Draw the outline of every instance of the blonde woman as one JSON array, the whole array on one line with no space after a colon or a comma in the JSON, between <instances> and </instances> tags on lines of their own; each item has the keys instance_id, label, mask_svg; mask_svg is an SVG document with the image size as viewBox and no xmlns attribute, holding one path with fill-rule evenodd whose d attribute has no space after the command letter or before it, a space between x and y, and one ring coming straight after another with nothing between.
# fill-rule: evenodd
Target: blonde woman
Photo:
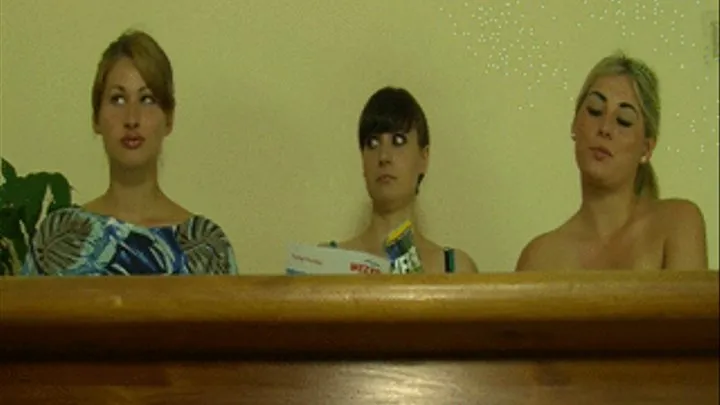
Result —
<instances>
[{"instance_id":1,"label":"blonde woman","mask_svg":"<svg viewBox=\"0 0 720 405\"><path fill-rule=\"evenodd\" d=\"M170 198L161 190L158 180L158 161L164 140L173 130L175 103L172 67L166 54L154 39L144 32L131 31L123 34L104 51L98 66L92 90L92 123L94 131L102 138L109 165L109 186L104 194L79 208L62 209L51 213L43 220L31 243L21 274L28 276L178 275L194 274L237 274L234 254L226 236L217 224L206 218L192 213Z\"/></svg>"},{"instance_id":2,"label":"blonde woman","mask_svg":"<svg viewBox=\"0 0 720 405\"><path fill-rule=\"evenodd\" d=\"M518 260L516 271L543 270L661 270L699 270L708 268L705 225L701 211L693 202L680 199L659 199L659 187L650 161L658 139L661 110L657 76L644 62L619 53L603 59L596 64L588 75L577 99L571 137L575 144L575 159L580 173L582 200L579 210L566 222L556 229L535 237L523 250Z\"/></svg>"}]
</instances>

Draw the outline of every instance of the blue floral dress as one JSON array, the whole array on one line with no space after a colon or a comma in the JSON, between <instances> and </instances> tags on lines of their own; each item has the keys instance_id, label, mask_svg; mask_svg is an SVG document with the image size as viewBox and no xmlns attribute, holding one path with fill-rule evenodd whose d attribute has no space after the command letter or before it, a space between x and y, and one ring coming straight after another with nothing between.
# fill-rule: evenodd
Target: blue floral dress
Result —
<instances>
[{"instance_id":1,"label":"blue floral dress","mask_svg":"<svg viewBox=\"0 0 720 405\"><path fill-rule=\"evenodd\" d=\"M78 208L67 208L52 212L43 220L32 240L20 276L94 276L117 275L166 275L237 274L237 266L232 248L225 234L217 224L202 216L193 216L181 224L148 228L121 221L112 217L91 213Z\"/></svg>"}]
</instances>

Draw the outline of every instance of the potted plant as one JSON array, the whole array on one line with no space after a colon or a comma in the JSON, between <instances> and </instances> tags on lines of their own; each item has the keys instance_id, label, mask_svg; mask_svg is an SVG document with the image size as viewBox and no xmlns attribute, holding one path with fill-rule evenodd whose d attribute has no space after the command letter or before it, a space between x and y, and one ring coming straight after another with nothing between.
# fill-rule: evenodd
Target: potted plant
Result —
<instances>
[{"instance_id":1,"label":"potted plant","mask_svg":"<svg viewBox=\"0 0 720 405\"><path fill-rule=\"evenodd\" d=\"M24 176L19 176L13 166L6 159L1 159L1 170L3 181L0 185L0 276L4 276L17 274L28 250L29 244L36 232L36 228L43 213L46 215L58 209L72 206L71 195L72 188L65 176L60 173L42 172L30 173ZM45 200L49 190L50 198Z\"/></svg>"}]
</instances>

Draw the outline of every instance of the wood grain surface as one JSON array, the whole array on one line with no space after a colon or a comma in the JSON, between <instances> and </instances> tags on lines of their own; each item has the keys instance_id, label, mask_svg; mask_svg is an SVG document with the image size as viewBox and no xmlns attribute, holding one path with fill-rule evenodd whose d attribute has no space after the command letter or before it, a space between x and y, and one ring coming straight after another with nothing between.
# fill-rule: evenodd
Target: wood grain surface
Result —
<instances>
[{"instance_id":1,"label":"wood grain surface","mask_svg":"<svg viewBox=\"0 0 720 405\"><path fill-rule=\"evenodd\" d=\"M717 272L657 273L631 272L580 272L392 277L177 277L0 279L0 405L69 404L497 404L718 404L718 276Z\"/></svg>"},{"instance_id":2,"label":"wood grain surface","mask_svg":"<svg viewBox=\"0 0 720 405\"><path fill-rule=\"evenodd\" d=\"M157 404L411 404L422 405L489 404L556 405L561 404L602 405L648 404L657 405L716 405L718 401L718 361L712 358L638 359L564 360L560 359L483 361L477 360L389 362L208 362L42 363L25 363L5 364L0 369L0 401L3 405L20 404L116 405Z\"/></svg>"},{"instance_id":3,"label":"wood grain surface","mask_svg":"<svg viewBox=\"0 0 720 405\"><path fill-rule=\"evenodd\" d=\"M409 355L563 351L591 352L620 351L627 352L669 350L718 351L718 272L576 272L572 273L527 273L456 276L276 277L153 277L0 279L0 356L60 353L64 355L103 354L155 356L187 354L272 354Z\"/></svg>"}]
</instances>

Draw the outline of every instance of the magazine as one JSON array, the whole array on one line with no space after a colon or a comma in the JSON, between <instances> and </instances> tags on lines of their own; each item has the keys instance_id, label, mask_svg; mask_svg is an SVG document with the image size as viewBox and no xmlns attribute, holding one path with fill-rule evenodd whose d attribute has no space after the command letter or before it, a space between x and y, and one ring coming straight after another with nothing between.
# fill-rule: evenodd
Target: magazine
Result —
<instances>
[{"instance_id":1,"label":"magazine","mask_svg":"<svg viewBox=\"0 0 720 405\"><path fill-rule=\"evenodd\" d=\"M326 247L298 244L294 244L289 246L286 270L287 275L329 275L372 274L389 274L391 267L389 260L363 252L353 251L330 247Z\"/></svg>"}]
</instances>

